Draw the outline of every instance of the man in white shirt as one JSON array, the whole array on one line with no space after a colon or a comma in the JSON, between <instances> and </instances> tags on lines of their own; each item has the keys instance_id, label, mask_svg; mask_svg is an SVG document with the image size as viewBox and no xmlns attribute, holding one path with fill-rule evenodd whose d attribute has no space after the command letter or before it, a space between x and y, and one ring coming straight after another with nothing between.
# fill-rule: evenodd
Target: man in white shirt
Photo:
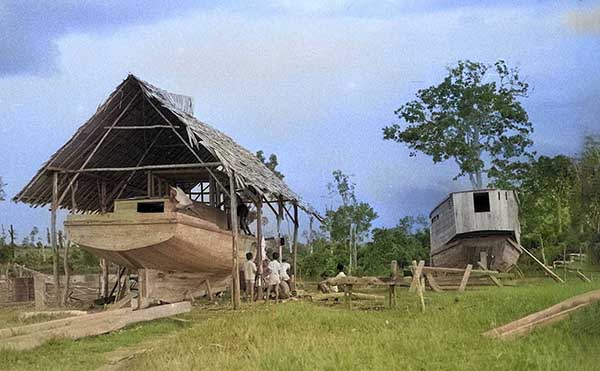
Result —
<instances>
[{"instance_id":1,"label":"man in white shirt","mask_svg":"<svg viewBox=\"0 0 600 371\"><path fill-rule=\"evenodd\" d=\"M269 275L267 281L268 288L267 291L267 300L268 300L272 291L276 292L275 293L275 300L278 301L279 297L279 285L281 281L280 275L281 269L281 265L278 260L279 255L276 251L272 255L272 260L268 263Z\"/></svg>"},{"instance_id":2,"label":"man in white shirt","mask_svg":"<svg viewBox=\"0 0 600 371\"><path fill-rule=\"evenodd\" d=\"M244 276L246 288L246 296L248 301L254 301L254 288L255 280L257 269L256 264L252 260L254 255L249 251L246 255L246 261L244 264Z\"/></svg>"},{"instance_id":3,"label":"man in white shirt","mask_svg":"<svg viewBox=\"0 0 600 371\"><path fill-rule=\"evenodd\" d=\"M290 277L288 273L288 272L291 267L289 263L288 263L286 259L283 259L281 264L280 277L281 280L284 281L289 284Z\"/></svg>"}]
</instances>

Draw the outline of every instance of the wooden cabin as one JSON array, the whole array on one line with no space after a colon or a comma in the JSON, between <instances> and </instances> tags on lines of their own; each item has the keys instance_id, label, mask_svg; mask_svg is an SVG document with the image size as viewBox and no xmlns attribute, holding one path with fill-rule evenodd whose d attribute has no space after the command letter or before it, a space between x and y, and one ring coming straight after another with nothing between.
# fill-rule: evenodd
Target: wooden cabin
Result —
<instances>
[{"instance_id":1,"label":"wooden cabin","mask_svg":"<svg viewBox=\"0 0 600 371\"><path fill-rule=\"evenodd\" d=\"M452 193L430 212L431 232L431 264L435 266L456 267L464 268L468 263L476 267L480 264L489 269L505 271L517 262L521 252L506 240L509 239L520 244L520 233L518 197L515 191L495 189L472 190Z\"/></svg>"}]
</instances>

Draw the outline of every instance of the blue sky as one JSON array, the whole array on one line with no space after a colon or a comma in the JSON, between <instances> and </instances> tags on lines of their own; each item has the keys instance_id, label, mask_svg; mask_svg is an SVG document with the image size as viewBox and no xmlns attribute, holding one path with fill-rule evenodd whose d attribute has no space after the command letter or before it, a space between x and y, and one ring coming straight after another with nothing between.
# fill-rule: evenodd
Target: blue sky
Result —
<instances>
[{"instance_id":1,"label":"blue sky","mask_svg":"<svg viewBox=\"0 0 600 371\"><path fill-rule=\"evenodd\" d=\"M322 211L329 203L326 187L335 168L354 175L359 198L372 204L379 214L378 226L393 226L402 215L426 214L446 193L469 186L465 181L451 181L457 169L451 163L435 166L427 156L409 157L405 146L382 140L381 127L398 121L392 112L417 91L442 79L446 67L463 58L491 63L500 58L519 68L533 89L524 103L534 125L535 149L542 154L575 153L585 133L600 133L600 2L594 1L396 1L297 1L275 0L258 3L227 1L219 2L173 1L168 9L160 2L124 1L58 1L52 2L0 0L0 173L11 198L95 110L111 91L131 72L167 90L194 97L196 117L224 131L249 149L277 153L288 185ZM0 202L0 224L14 224L21 236L34 225L45 228L50 217L46 209L32 209L25 205Z\"/></svg>"}]
</instances>

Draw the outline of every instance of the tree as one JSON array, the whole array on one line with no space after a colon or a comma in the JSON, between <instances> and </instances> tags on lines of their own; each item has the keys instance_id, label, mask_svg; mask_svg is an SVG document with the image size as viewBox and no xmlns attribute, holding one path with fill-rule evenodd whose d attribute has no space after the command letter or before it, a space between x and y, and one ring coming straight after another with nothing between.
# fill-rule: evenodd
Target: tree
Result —
<instances>
[{"instance_id":1,"label":"tree","mask_svg":"<svg viewBox=\"0 0 600 371\"><path fill-rule=\"evenodd\" d=\"M530 136L533 129L526 112L518 99L527 96L528 84L521 79L517 68L509 68L503 60L498 61L493 65L468 61L458 61L456 66L448 69L448 74L439 85L419 90L416 95L417 99L408 102L395 111L396 115L407 123L406 128L397 123L383 128L383 139L405 143L411 150L410 156L415 156L417 152L422 152L432 157L435 164L452 158L458 165L460 170L455 179L468 174L472 186L477 189L482 188L484 174L490 179L498 177L504 172L522 172L522 158L532 157L528 150L532 143Z\"/></svg>"},{"instance_id":2,"label":"tree","mask_svg":"<svg viewBox=\"0 0 600 371\"><path fill-rule=\"evenodd\" d=\"M385 274L389 272L389 265L392 260L396 260L401 266L408 266L412 260L427 260L429 256L429 252L430 248L428 222L424 217L404 217L399 222L397 226L392 228L377 228L373 230L373 237L371 242L367 243L361 251L361 269L368 274L379 275Z\"/></svg>"},{"instance_id":3,"label":"tree","mask_svg":"<svg viewBox=\"0 0 600 371\"><path fill-rule=\"evenodd\" d=\"M267 162L264 153L264 151L260 150L256 152L256 157L269 169L280 179L284 179L284 175L275 168L278 166L278 160L276 154L271 154L268 161Z\"/></svg>"},{"instance_id":4,"label":"tree","mask_svg":"<svg viewBox=\"0 0 600 371\"><path fill-rule=\"evenodd\" d=\"M7 185L2 181L2 177L0 175L0 201L4 201L6 196L4 189L4 187Z\"/></svg>"},{"instance_id":5,"label":"tree","mask_svg":"<svg viewBox=\"0 0 600 371\"><path fill-rule=\"evenodd\" d=\"M328 184L330 195L340 199L341 203L337 208L327 208L325 218L320 227L328 233L331 239L334 244L347 244L348 248L350 267L357 268L357 245L361 243L367 238L373 222L377 217L377 214L371 206L367 203L358 201L355 192L355 185L351 180L351 176L344 174L340 169L333 172L334 181Z\"/></svg>"}]
</instances>

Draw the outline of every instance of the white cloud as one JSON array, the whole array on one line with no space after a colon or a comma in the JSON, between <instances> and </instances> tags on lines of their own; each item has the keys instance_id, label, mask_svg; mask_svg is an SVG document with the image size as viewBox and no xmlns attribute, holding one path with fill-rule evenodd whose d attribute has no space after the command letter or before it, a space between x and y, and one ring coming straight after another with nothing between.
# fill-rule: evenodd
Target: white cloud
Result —
<instances>
[{"instance_id":1,"label":"white cloud","mask_svg":"<svg viewBox=\"0 0 600 371\"><path fill-rule=\"evenodd\" d=\"M600 7L596 7L591 9L579 9L568 12L565 16L565 23L571 28L576 31L581 33L600 34Z\"/></svg>"}]
</instances>

